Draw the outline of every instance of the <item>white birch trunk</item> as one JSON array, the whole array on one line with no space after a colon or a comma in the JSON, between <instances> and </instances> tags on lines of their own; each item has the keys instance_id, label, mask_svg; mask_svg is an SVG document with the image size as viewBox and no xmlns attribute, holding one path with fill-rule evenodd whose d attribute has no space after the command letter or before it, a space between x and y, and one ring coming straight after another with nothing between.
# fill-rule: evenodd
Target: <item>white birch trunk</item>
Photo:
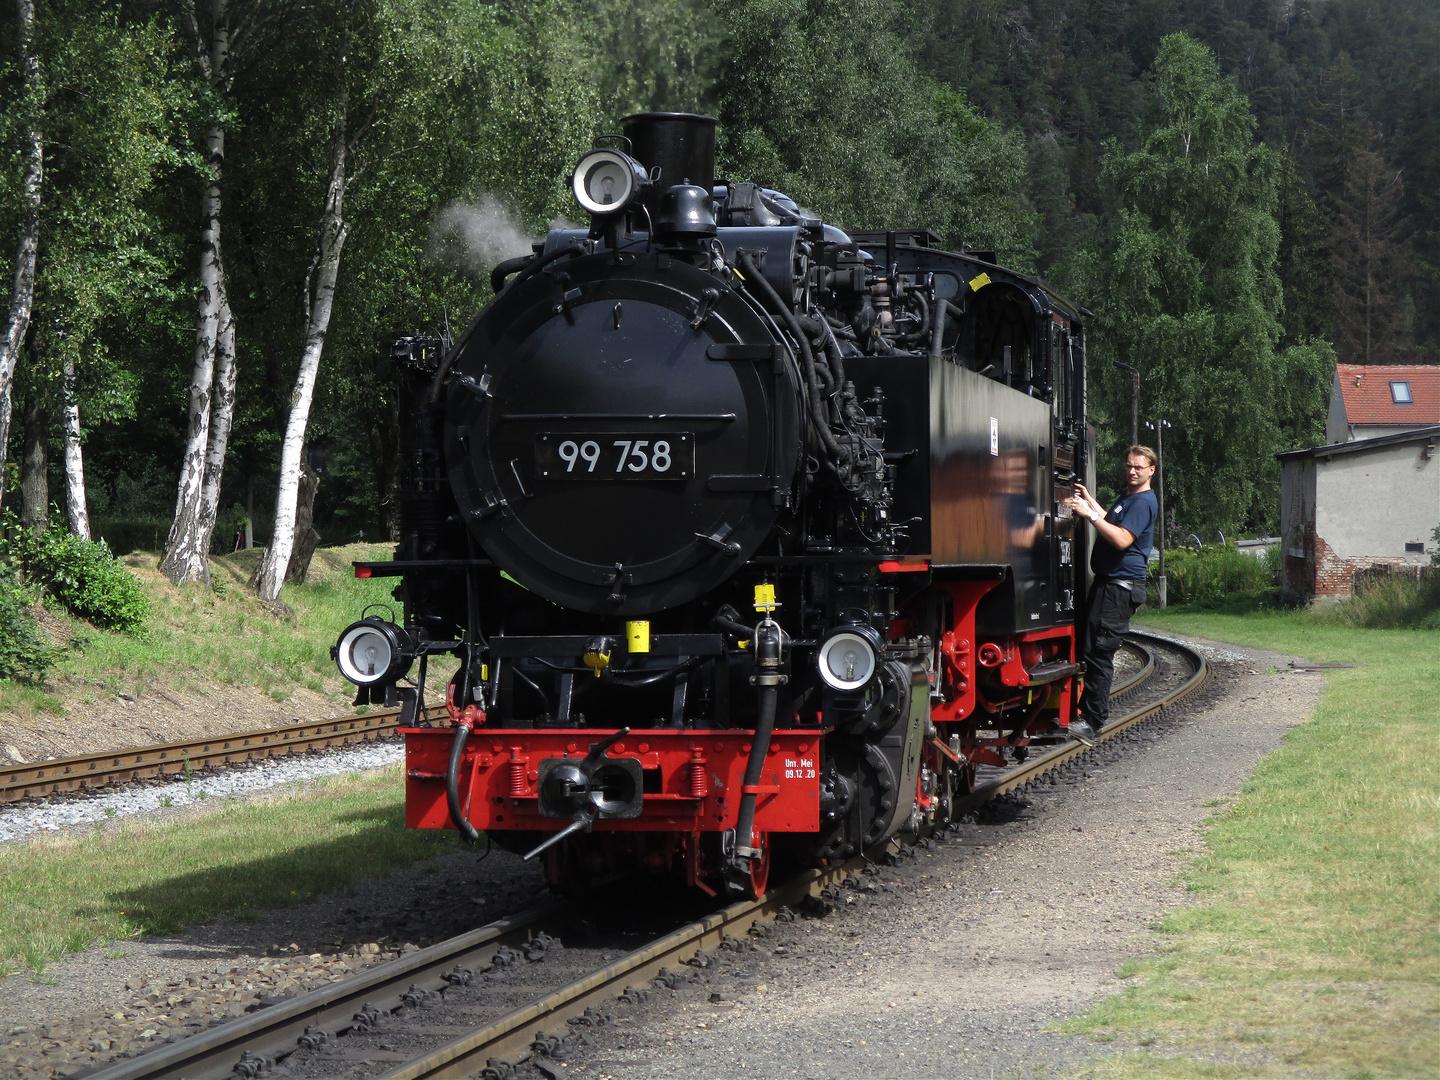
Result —
<instances>
[{"instance_id":1,"label":"white birch trunk","mask_svg":"<svg viewBox=\"0 0 1440 1080\"><path fill-rule=\"evenodd\" d=\"M200 290L188 410L187 439L178 481L176 510L160 569L172 582L195 581L209 584L208 547L213 518L206 527L202 507L217 340L224 284L221 254L221 178L224 166L225 132L218 122L207 130L205 138L209 175L201 196ZM198 25L192 18L189 24L201 75L219 91L229 74L230 30L226 0L212 0L208 53L203 46Z\"/></svg>"},{"instance_id":2,"label":"white birch trunk","mask_svg":"<svg viewBox=\"0 0 1440 1080\"><path fill-rule=\"evenodd\" d=\"M28 121L25 139L26 166L20 202L21 234L16 252L12 293L7 320L0 342L0 502L4 496L4 466L13 402L13 382L20 349L28 330L34 294L43 176L43 141L39 123L44 96L39 59L33 48L35 12L33 0L16 0L20 62L24 80L24 110Z\"/></svg>"},{"instance_id":3,"label":"white birch trunk","mask_svg":"<svg viewBox=\"0 0 1440 1080\"><path fill-rule=\"evenodd\" d=\"M306 287L307 331L282 448L273 535L256 572L255 585L261 598L271 604L277 603L293 549L302 452L311 402L332 308L341 254L349 228L343 217L343 202L346 185L346 100L342 95L339 117L332 137L330 175L321 222L318 250L313 275L307 275Z\"/></svg>"},{"instance_id":4,"label":"white birch trunk","mask_svg":"<svg viewBox=\"0 0 1440 1080\"><path fill-rule=\"evenodd\" d=\"M86 540L92 539L88 513L81 441L81 426L78 400L75 390L75 373L73 360L68 358L63 363L63 453L66 488L66 510L69 527L72 533Z\"/></svg>"},{"instance_id":5,"label":"white birch trunk","mask_svg":"<svg viewBox=\"0 0 1440 1080\"><path fill-rule=\"evenodd\" d=\"M209 434L199 516L202 549L208 553L218 513L228 436L232 427L236 387L235 321L229 305L222 275Z\"/></svg>"},{"instance_id":6,"label":"white birch trunk","mask_svg":"<svg viewBox=\"0 0 1440 1080\"><path fill-rule=\"evenodd\" d=\"M172 582L193 581L209 583L208 548L202 545L201 503L211 408L211 398L221 297L220 224L220 179L224 149L224 131L217 126L209 130L206 137L210 176L201 197L202 229L200 259L201 288L198 303L196 331L189 400L187 441L181 464L175 514L160 569Z\"/></svg>"}]
</instances>

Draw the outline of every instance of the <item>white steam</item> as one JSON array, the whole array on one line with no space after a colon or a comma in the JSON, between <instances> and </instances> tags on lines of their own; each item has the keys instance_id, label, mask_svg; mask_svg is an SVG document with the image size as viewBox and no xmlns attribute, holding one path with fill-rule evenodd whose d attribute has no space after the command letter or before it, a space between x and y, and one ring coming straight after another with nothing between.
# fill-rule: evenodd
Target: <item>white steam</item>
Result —
<instances>
[{"instance_id":1,"label":"white steam","mask_svg":"<svg viewBox=\"0 0 1440 1080\"><path fill-rule=\"evenodd\" d=\"M427 256L433 260L462 266L473 273L484 273L504 260L532 254L534 244L540 242L544 237L532 237L521 224L516 214L498 197L485 193L477 204L458 202L444 207L437 216L432 227ZM578 227L562 218L550 223L550 229L569 229Z\"/></svg>"}]
</instances>

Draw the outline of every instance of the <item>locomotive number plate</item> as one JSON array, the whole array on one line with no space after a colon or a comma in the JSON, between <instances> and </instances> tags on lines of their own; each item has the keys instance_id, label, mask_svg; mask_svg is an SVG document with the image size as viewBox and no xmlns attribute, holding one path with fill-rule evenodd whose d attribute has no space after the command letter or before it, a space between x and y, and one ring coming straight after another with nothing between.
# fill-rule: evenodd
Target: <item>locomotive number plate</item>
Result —
<instances>
[{"instance_id":1,"label":"locomotive number plate","mask_svg":"<svg viewBox=\"0 0 1440 1080\"><path fill-rule=\"evenodd\" d=\"M594 433L546 433L535 436L535 474L543 478L646 479L687 479L695 474L695 439L693 433Z\"/></svg>"}]
</instances>

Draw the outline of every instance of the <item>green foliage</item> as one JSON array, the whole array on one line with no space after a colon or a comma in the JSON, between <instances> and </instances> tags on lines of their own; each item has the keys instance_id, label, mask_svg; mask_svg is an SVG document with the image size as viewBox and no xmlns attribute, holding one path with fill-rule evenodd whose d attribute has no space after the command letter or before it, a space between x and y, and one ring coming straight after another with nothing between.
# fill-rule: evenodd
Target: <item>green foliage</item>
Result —
<instances>
[{"instance_id":1,"label":"green foliage","mask_svg":"<svg viewBox=\"0 0 1440 1080\"><path fill-rule=\"evenodd\" d=\"M54 662L54 651L38 630L30 613L31 601L19 579L16 567L0 561L0 678L34 680L41 678Z\"/></svg>"},{"instance_id":2,"label":"green foliage","mask_svg":"<svg viewBox=\"0 0 1440 1080\"><path fill-rule=\"evenodd\" d=\"M1033 264L1029 217L1018 200L1027 160L1022 138L985 119L958 90L930 78L909 57L902 9L878 0L716 0L716 17L732 31L720 81L721 165L733 177L776 186L841 228L930 227L950 245L998 250L1002 261L1023 268Z\"/></svg>"},{"instance_id":3,"label":"green foliage","mask_svg":"<svg viewBox=\"0 0 1440 1080\"><path fill-rule=\"evenodd\" d=\"M1183 549L1165 552L1168 603L1183 605L1214 600L1232 593L1258 594L1273 590L1279 581L1273 560L1245 554L1231 544L1215 544L1196 549ZM1158 578L1158 561L1150 563L1149 576L1152 583Z\"/></svg>"},{"instance_id":4,"label":"green foliage","mask_svg":"<svg viewBox=\"0 0 1440 1080\"><path fill-rule=\"evenodd\" d=\"M1322 418L1332 356L1323 342L1310 341L1279 351L1281 291L1276 269L1279 239L1273 155L1254 140L1255 123L1246 100L1220 75L1211 51L1182 35L1166 36L1157 57L1153 113L1142 148L1128 153L1112 142L1102 164L1102 180L1119 205L1118 216L1101 246L1079 259L1074 287L1096 311L1090 371L1099 412L1117 418L1128 412L1129 386L1107 362L1116 359L1140 368L1145 393L1175 426L1166 443L1165 493L1181 519L1228 531L1273 526L1277 515L1278 473L1273 460L1285 428L1309 433ZM1098 459L1117 460L1126 433L1115 422L1107 426Z\"/></svg>"},{"instance_id":5,"label":"green foliage","mask_svg":"<svg viewBox=\"0 0 1440 1080\"><path fill-rule=\"evenodd\" d=\"M69 532L58 521L40 535L33 535L18 527L7 509L3 542L6 557L22 566L30 581L45 588L73 613L105 629L135 631L143 628L149 616L149 605L138 581L112 554L104 541L87 541Z\"/></svg>"}]
</instances>

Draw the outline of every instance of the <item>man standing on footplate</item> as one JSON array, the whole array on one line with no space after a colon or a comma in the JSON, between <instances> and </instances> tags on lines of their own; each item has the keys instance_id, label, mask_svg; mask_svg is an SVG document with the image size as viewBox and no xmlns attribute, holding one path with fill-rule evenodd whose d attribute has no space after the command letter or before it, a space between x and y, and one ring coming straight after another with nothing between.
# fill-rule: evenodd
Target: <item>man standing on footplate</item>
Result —
<instances>
[{"instance_id":1,"label":"man standing on footplate","mask_svg":"<svg viewBox=\"0 0 1440 1080\"><path fill-rule=\"evenodd\" d=\"M1134 612L1144 602L1147 559L1152 545L1158 505L1150 484L1159 459L1153 449L1135 444L1126 451L1126 494L1107 512L1080 483L1075 483L1076 494L1066 503L1075 514L1090 521L1098 535L1092 548L1090 566L1095 576L1086 607L1086 641L1082 657L1085 665L1084 689L1076 718L1069 727L1072 735L1087 746L1094 746L1108 718L1108 701L1113 678L1114 658Z\"/></svg>"}]
</instances>

